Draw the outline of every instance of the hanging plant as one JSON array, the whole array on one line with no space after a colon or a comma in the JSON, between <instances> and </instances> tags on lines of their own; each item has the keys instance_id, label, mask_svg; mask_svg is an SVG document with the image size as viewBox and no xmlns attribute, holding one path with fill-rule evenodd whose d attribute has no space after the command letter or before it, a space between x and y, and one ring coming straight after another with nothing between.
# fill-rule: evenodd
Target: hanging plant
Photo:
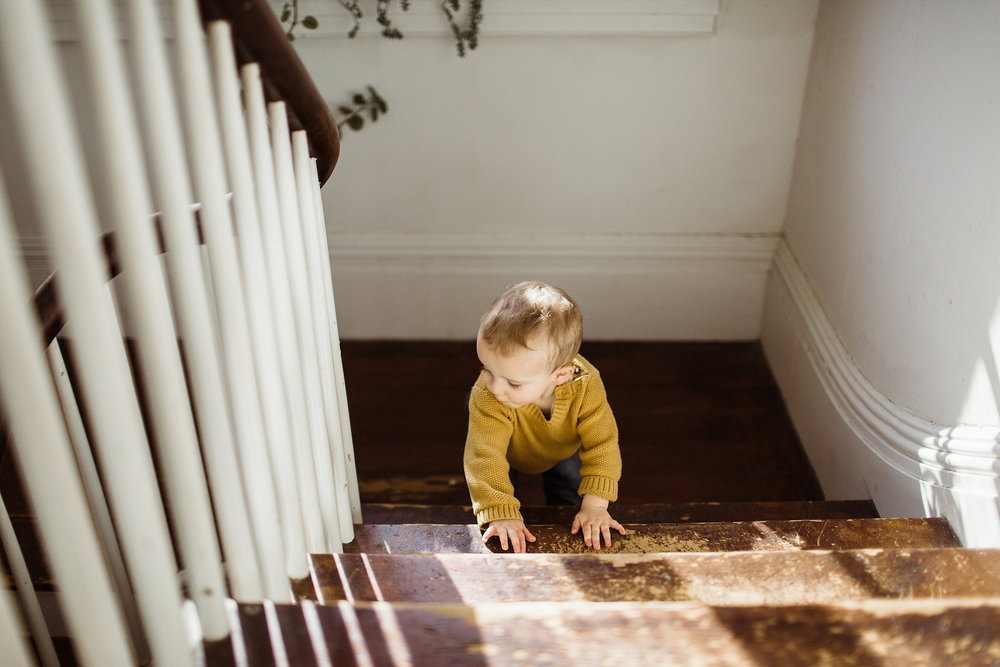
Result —
<instances>
[{"instance_id":1,"label":"hanging plant","mask_svg":"<svg viewBox=\"0 0 1000 667\"><path fill-rule=\"evenodd\" d=\"M460 57L464 57L466 46L471 50L475 49L478 43L479 26L482 20L483 0L470 0L470 7L467 27L463 28L458 25L455 19L456 14L460 11L460 0L443 0L441 4L442 9L446 16L456 41L456 46Z\"/></svg>"},{"instance_id":2,"label":"hanging plant","mask_svg":"<svg viewBox=\"0 0 1000 667\"><path fill-rule=\"evenodd\" d=\"M295 36L294 31L300 25L306 29L315 30L319 24L315 16L309 15L299 18L299 4L298 0L291 0L283 4L280 19L280 23L289 23L285 34L289 41L295 41Z\"/></svg>"},{"instance_id":3,"label":"hanging plant","mask_svg":"<svg viewBox=\"0 0 1000 667\"><path fill-rule=\"evenodd\" d=\"M354 131L359 131L364 127L366 116L371 122L375 122L389 110L385 101L372 86L367 86L368 95L357 93L352 96L352 105L339 105L338 110L343 117L337 124L338 132L345 125Z\"/></svg>"},{"instance_id":4,"label":"hanging plant","mask_svg":"<svg viewBox=\"0 0 1000 667\"><path fill-rule=\"evenodd\" d=\"M459 56L465 57L466 49L474 50L478 43L479 28L483 15L483 0L469 0L467 23L464 27L459 24L462 9L460 0L442 0L441 7L456 41L456 46ZM288 0L283 4L280 19L282 24L287 24L286 34L289 40L294 41L296 28L301 25L304 29L315 30L319 24L315 16L309 15L299 18L299 0ZM393 23L389 13L389 6L393 0L376 0L376 21L382 28L382 36L388 39L401 39L405 36ZM353 19L353 24L347 35L352 39L359 34L363 14L359 0L336 0ZM401 11L406 11L410 8L411 0L400 0Z\"/></svg>"},{"instance_id":5,"label":"hanging plant","mask_svg":"<svg viewBox=\"0 0 1000 667\"><path fill-rule=\"evenodd\" d=\"M382 36L389 39L403 39L403 34L392 23L388 15L388 8L391 0L378 0L376 7L377 23L383 27ZM410 0L401 0L401 9L406 12L410 7Z\"/></svg>"}]
</instances>

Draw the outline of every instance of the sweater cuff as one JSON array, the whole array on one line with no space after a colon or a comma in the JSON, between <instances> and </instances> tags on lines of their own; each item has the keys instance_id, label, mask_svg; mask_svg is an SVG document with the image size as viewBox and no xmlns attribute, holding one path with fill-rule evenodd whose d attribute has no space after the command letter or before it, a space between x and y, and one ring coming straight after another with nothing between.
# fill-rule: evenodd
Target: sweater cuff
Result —
<instances>
[{"instance_id":1,"label":"sweater cuff","mask_svg":"<svg viewBox=\"0 0 1000 667\"><path fill-rule=\"evenodd\" d=\"M524 522L517 505L511 504L502 505L492 506L479 511L477 514L477 520L480 528L493 521L506 520L518 520Z\"/></svg>"},{"instance_id":2,"label":"sweater cuff","mask_svg":"<svg viewBox=\"0 0 1000 667\"><path fill-rule=\"evenodd\" d=\"M617 501L618 492L618 482L612 478L596 476L588 476L583 478L578 491L579 495L592 494L603 498L611 502Z\"/></svg>"}]
</instances>

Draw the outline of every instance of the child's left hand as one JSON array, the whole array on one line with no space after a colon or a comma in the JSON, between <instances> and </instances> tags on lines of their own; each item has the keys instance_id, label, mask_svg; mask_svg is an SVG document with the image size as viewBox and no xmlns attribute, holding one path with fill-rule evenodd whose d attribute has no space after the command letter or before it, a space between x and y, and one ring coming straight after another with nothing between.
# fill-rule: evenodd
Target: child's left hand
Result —
<instances>
[{"instance_id":1,"label":"child's left hand","mask_svg":"<svg viewBox=\"0 0 1000 667\"><path fill-rule=\"evenodd\" d=\"M623 535L627 534L626 530L619 522L612 518L607 510L609 501L601 497L585 493L580 510L574 519L571 530L571 534L577 534L582 529L585 544L597 550L601 550L601 538L603 534L605 544L610 547L611 543L610 529L616 529Z\"/></svg>"}]
</instances>

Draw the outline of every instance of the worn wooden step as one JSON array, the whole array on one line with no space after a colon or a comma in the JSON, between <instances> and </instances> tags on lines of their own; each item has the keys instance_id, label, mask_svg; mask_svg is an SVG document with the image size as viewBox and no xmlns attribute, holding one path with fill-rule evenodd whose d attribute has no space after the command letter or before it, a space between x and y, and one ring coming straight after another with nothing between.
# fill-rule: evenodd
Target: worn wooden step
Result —
<instances>
[{"instance_id":1,"label":"worn wooden step","mask_svg":"<svg viewBox=\"0 0 1000 667\"><path fill-rule=\"evenodd\" d=\"M610 509L612 516L624 523L672 523L769 520L874 518L879 516L871 500L831 501L706 502L642 504L613 504ZM364 523L383 524L467 524L475 521L471 505L430 505L362 504L362 514ZM557 524L570 523L578 510L572 507L558 506L524 506L521 510L526 522L533 524Z\"/></svg>"},{"instance_id":2,"label":"worn wooden step","mask_svg":"<svg viewBox=\"0 0 1000 667\"><path fill-rule=\"evenodd\" d=\"M873 518L878 516L873 503L868 500L849 501L795 501L712 503L707 502L636 505L612 505L613 516L625 523L681 523L731 521L854 518ZM470 506L452 505L393 505L365 504L361 506L365 523L382 524L433 523L438 524L467 524L474 520ZM36 591L55 591L55 585L36 534L35 517L29 513L11 514L12 523L19 539ZM575 513L574 509L566 507L535 506L521 508L528 522L534 524L570 524ZM308 597L308 587L299 587L297 582L291 582L297 599Z\"/></svg>"},{"instance_id":3,"label":"worn wooden step","mask_svg":"<svg viewBox=\"0 0 1000 667\"><path fill-rule=\"evenodd\" d=\"M946 520L938 518L911 518L907 519L844 519L676 524L627 524L628 535L612 534L612 546L602 548L602 553L636 553L885 548L924 548L961 546ZM356 539L345 547L345 553L485 553L502 551L496 537L484 544L478 527L474 525L394 525L363 524L356 526ZM526 547L529 553L594 553L584 544L581 534L571 535L568 525L533 525L528 527L537 540Z\"/></svg>"},{"instance_id":4,"label":"worn wooden step","mask_svg":"<svg viewBox=\"0 0 1000 667\"><path fill-rule=\"evenodd\" d=\"M236 655L247 655L247 666L289 664L304 667L323 665L374 665L411 664L415 666L564 665L888 665L987 665L1000 661L1000 600L994 598L963 601L872 601L826 605L770 606L711 606L693 603L497 603L485 605L378 603L341 603L334 606L278 605L265 615L258 605L241 605L239 621L249 618L252 630L235 632ZM260 618L270 621L268 632L261 631ZM252 615L243 612L248 606L257 609Z\"/></svg>"},{"instance_id":5,"label":"worn wooden step","mask_svg":"<svg viewBox=\"0 0 1000 667\"><path fill-rule=\"evenodd\" d=\"M583 555L525 554L514 559L475 554L424 554L406 555L312 554L311 569L320 604L331 604L342 600L357 601L472 603L544 601L694 601L715 605L746 604L814 604L878 598L968 598L978 596L1000 597L1000 550L933 549L919 550L812 551Z\"/></svg>"}]
</instances>

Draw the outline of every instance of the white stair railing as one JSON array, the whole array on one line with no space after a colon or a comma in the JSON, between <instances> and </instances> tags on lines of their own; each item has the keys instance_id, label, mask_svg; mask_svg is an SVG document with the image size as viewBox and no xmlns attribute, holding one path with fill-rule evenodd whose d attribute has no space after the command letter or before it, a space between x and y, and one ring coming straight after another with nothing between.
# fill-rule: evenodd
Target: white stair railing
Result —
<instances>
[{"instance_id":1,"label":"white stair railing","mask_svg":"<svg viewBox=\"0 0 1000 667\"><path fill-rule=\"evenodd\" d=\"M335 471L343 470L345 479L341 482L338 476L338 484L346 484L349 509L352 524L359 524L363 522L349 410L337 319L329 247L318 176L318 163L313 158L310 162L314 204L313 211L315 215L313 232L306 237L322 251L319 255L320 268L319 272L325 294L327 322L326 333L322 342L331 347L330 368L325 370L332 373L333 390L335 394L341 432L339 438L331 427L330 439L333 456ZM345 534L344 539L345 543L354 538Z\"/></svg>"},{"instance_id":2,"label":"white stair railing","mask_svg":"<svg viewBox=\"0 0 1000 667\"><path fill-rule=\"evenodd\" d=\"M156 156L149 166L162 234L169 252L165 256L177 317L178 333L184 345L191 391L224 549L232 594L238 599L254 600L262 596L263 577L273 576L275 557L267 558L255 548L246 507L252 497L261 503L269 494L265 479L255 478L254 494L245 493L240 474L240 458L227 404L220 356L194 216L191 206L192 196L180 122L176 110L177 96L172 89L166 51L152 2L132 0L129 8L130 52L143 76L138 77L136 94L143 134L150 155ZM241 439L246 449L252 448L252 431ZM242 460L252 460L247 454Z\"/></svg>"},{"instance_id":3,"label":"white stair railing","mask_svg":"<svg viewBox=\"0 0 1000 667\"><path fill-rule=\"evenodd\" d=\"M316 402L320 389L316 374L315 341L311 324L309 292L302 246L299 211L288 130L288 123L285 104L279 102L269 105L271 148L274 158L279 210L291 290L290 296L294 313L294 321L300 356L300 375L303 385L304 400L301 409L305 416L306 431L296 441L296 463L308 544L311 550L323 550L326 544L326 540L315 477L311 472L313 468L313 451L318 439Z\"/></svg>"},{"instance_id":4,"label":"white stair railing","mask_svg":"<svg viewBox=\"0 0 1000 667\"><path fill-rule=\"evenodd\" d=\"M153 663L172 666L198 663L201 644L191 645L185 624L184 598L195 602L202 640L224 646L233 623L231 600L293 602L293 581L308 578L307 552L341 552L361 518L319 180L305 131L290 131L284 102L266 103L258 65L237 66L228 24L216 22L203 29L196 0L170 0L169 25L161 25L159 0L73 0L81 50L82 96L66 78L39 2L0 2L0 66L19 147L17 161L0 168L0 302L6 323L0 329L0 410L10 424L11 442L58 589L58 600L81 665ZM45 234L55 272L51 281L71 354L64 363L58 342L46 337L32 303L6 200L2 170L22 169L28 188L21 193ZM0 617L4 637L25 633L17 611ZM125 3L128 60L116 33L114 12ZM85 152L82 135L98 148ZM91 103L84 114L73 99ZM108 238L114 261L104 256Z\"/></svg>"},{"instance_id":5,"label":"white stair railing","mask_svg":"<svg viewBox=\"0 0 1000 667\"><path fill-rule=\"evenodd\" d=\"M306 569L301 531L296 537L299 543L288 550L296 555L295 566L287 571L281 534L272 532L279 524L264 517L278 517L275 486L269 474L267 442L288 443L289 435L285 393L278 365L278 349L274 334L275 320L267 287L259 220L254 197L254 184L251 172L246 124L241 106L238 76L228 24L217 22L211 26L211 42L217 94L222 121L221 126L225 147L226 164L233 191L233 206L251 336L255 357L264 428L262 436L245 440L242 458L247 479L256 481L263 493L259 500L262 504L253 510L260 515L255 523L260 537L260 548L270 566L268 589L287 590L287 577L302 578ZM291 459L286 448L274 447L271 454L282 467L291 469ZM296 512L290 512L288 521L297 522ZM277 601L276 591L268 596Z\"/></svg>"},{"instance_id":6,"label":"white stair railing","mask_svg":"<svg viewBox=\"0 0 1000 667\"><path fill-rule=\"evenodd\" d=\"M242 72L259 218L264 249L268 290L274 310L274 323L279 356L279 369L286 402L285 421L271 428L285 437L272 439L272 460L276 465L279 502L283 515L302 517L297 463L306 449L308 433L302 365L292 305L292 292L285 249L285 241L279 211L273 154L271 150L266 104L258 66L246 65ZM296 567L295 577L307 575L305 524L300 520L288 528L295 528L296 534L286 534L285 542L289 549L288 559L291 567ZM280 404L271 401L268 405L276 417L280 417ZM310 524L316 526L314 513Z\"/></svg>"},{"instance_id":7,"label":"white stair railing","mask_svg":"<svg viewBox=\"0 0 1000 667\"><path fill-rule=\"evenodd\" d=\"M335 366L341 363L338 337L334 346L331 338L335 325L335 316L332 312L332 284L328 249L325 232L321 227L325 222L322 215L322 203L319 194L315 159L309 156L306 132L297 131L292 134L296 177L299 193L303 242L307 258L312 306L311 311L317 349L318 365L322 391L322 407L327 426L326 441L319 444L335 478L329 482L336 490L337 516L328 520L338 522L342 542L353 541L354 513L352 509L348 467L354 456L348 457L342 421L347 419L346 411L342 416L340 396L344 388L339 386ZM357 522L361 522L359 505Z\"/></svg>"},{"instance_id":8,"label":"white stair railing","mask_svg":"<svg viewBox=\"0 0 1000 667\"><path fill-rule=\"evenodd\" d=\"M50 566L56 578L72 582L61 594L61 606L71 632L78 638L77 647L84 664L128 664L132 659L126 633L89 513L45 357L36 317L31 311L25 268L13 251L17 246L5 193L0 189L0 306L5 314L5 324L0 329L0 397L9 422L20 473L28 482L26 490L38 519L39 530L49 555ZM175 629L180 630L179 595L175 595L179 606L171 612L177 620ZM8 17L0 13L0 24Z\"/></svg>"}]
</instances>

